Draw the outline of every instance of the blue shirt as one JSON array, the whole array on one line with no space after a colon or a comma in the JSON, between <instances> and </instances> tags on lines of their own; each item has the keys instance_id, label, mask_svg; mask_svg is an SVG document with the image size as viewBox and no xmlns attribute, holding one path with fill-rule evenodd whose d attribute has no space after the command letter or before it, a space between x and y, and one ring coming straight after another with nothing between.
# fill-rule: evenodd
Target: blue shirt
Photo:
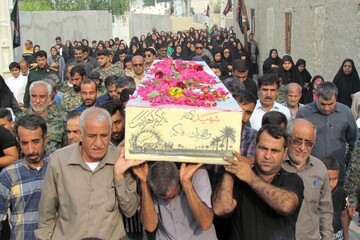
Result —
<instances>
[{"instance_id":1,"label":"blue shirt","mask_svg":"<svg viewBox=\"0 0 360 240\"><path fill-rule=\"evenodd\" d=\"M30 167L24 160L20 159L13 164L5 168L0 174L0 219L4 220L10 205L11 209L10 223L12 228L10 239L19 239L30 240L35 239L34 231L38 226L38 209L44 177L48 162L46 156L43 163L39 170Z\"/></svg>"},{"instance_id":2,"label":"blue shirt","mask_svg":"<svg viewBox=\"0 0 360 240\"><path fill-rule=\"evenodd\" d=\"M247 126L244 126L241 137L240 151L242 156L251 157L255 157L255 150L257 131ZM223 165L209 165L211 164L207 165L206 164L211 184L212 187L216 186L221 180L225 170Z\"/></svg>"}]
</instances>

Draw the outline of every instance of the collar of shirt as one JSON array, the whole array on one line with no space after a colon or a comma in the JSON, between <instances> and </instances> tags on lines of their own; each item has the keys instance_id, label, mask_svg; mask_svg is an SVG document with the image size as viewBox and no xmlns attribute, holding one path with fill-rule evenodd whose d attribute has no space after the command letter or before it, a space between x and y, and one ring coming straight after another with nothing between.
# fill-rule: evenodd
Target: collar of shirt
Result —
<instances>
[{"instance_id":1,"label":"collar of shirt","mask_svg":"<svg viewBox=\"0 0 360 240\"><path fill-rule=\"evenodd\" d=\"M263 109L262 104L259 98L257 101L256 107L255 105L255 109L259 109L259 108L265 111L266 112L264 108ZM270 111L276 109L274 110L279 110L279 106L281 104L275 101L274 102L274 103Z\"/></svg>"},{"instance_id":2,"label":"collar of shirt","mask_svg":"<svg viewBox=\"0 0 360 240\"><path fill-rule=\"evenodd\" d=\"M305 165L299 169L297 170L300 171L304 169L306 169L312 166L314 166L315 163L314 162L311 157L310 155L309 158L307 160ZM292 162L290 159L290 158L287 154L285 161L283 162L287 163L297 169L297 168Z\"/></svg>"}]
</instances>

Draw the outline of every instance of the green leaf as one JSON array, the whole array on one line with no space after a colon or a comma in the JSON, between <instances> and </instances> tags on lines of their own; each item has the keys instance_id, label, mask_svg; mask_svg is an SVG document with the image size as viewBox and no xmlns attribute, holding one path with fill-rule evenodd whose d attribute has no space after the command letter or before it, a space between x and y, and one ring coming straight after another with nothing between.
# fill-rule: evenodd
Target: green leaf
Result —
<instances>
[{"instance_id":1,"label":"green leaf","mask_svg":"<svg viewBox=\"0 0 360 240\"><path fill-rule=\"evenodd\" d=\"M160 95L159 91L155 90L147 94L148 97L153 98Z\"/></svg>"}]
</instances>

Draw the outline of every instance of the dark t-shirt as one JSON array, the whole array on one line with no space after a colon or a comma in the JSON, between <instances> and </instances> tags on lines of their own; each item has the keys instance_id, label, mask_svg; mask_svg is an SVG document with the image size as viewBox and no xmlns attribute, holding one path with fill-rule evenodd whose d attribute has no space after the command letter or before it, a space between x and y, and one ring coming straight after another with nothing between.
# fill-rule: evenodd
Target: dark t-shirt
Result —
<instances>
[{"instance_id":1,"label":"dark t-shirt","mask_svg":"<svg viewBox=\"0 0 360 240\"><path fill-rule=\"evenodd\" d=\"M333 220L334 239L343 239L343 232L341 224L341 219L342 211L346 210L346 202L347 194L345 190L341 187L337 186L332 192L332 198L334 211Z\"/></svg>"},{"instance_id":2,"label":"dark t-shirt","mask_svg":"<svg viewBox=\"0 0 360 240\"><path fill-rule=\"evenodd\" d=\"M0 127L0 157L6 156L5 155L3 151L4 150L13 146L16 146L16 141L12 134L5 128L1 126ZM0 172L2 170L1 166L0 168Z\"/></svg>"},{"instance_id":3,"label":"dark t-shirt","mask_svg":"<svg viewBox=\"0 0 360 240\"><path fill-rule=\"evenodd\" d=\"M231 216L232 222L232 231L230 239L253 240L261 240L266 239L283 240L295 239L295 228L296 222L303 198L303 190L304 188L302 179L296 173L289 173L282 169L281 169L271 183L273 185L295 193L299 199L299 203L297 209L293 214L286 216L279 214L274 210L260 197L257 194L248 184L237 179L234 186L234 198L237 202L237 206Z\"/></svg>"}]
</instances>

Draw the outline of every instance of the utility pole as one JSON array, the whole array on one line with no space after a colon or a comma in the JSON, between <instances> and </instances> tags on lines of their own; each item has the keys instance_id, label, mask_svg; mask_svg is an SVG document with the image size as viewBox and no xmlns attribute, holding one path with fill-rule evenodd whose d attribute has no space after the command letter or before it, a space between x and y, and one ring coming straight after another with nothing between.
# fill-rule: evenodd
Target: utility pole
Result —
<instances>
[{"instance_id":1,"label":"utility pole","mask_svg":"<svg viewBox=\"0 0 360 240\"><path fill-rule=\"evenodd\" d=\"M242 11L242 22L244 33L244 45L245 49L248 49L247 30L248 32L247 25L248 18L245 4L245 0L240 0L242 1L241 5Z\"/></svg>"},{"instance_id":2,"label":"utility pole","mask_svg":"<svg viewBox=\"0 0 360 240\"><path fill-rule=\"evenodd\" d=\"M1 0L0 3L0 33L1 31L0 38L0 73L4 78L5 79L9 77L10 76L10 72L8 68L9 64L13 61L14 57L13 48L13 44L11 32L11 24L9 6L9 1L7 0Z\"/></svg>"}]
</instances>

